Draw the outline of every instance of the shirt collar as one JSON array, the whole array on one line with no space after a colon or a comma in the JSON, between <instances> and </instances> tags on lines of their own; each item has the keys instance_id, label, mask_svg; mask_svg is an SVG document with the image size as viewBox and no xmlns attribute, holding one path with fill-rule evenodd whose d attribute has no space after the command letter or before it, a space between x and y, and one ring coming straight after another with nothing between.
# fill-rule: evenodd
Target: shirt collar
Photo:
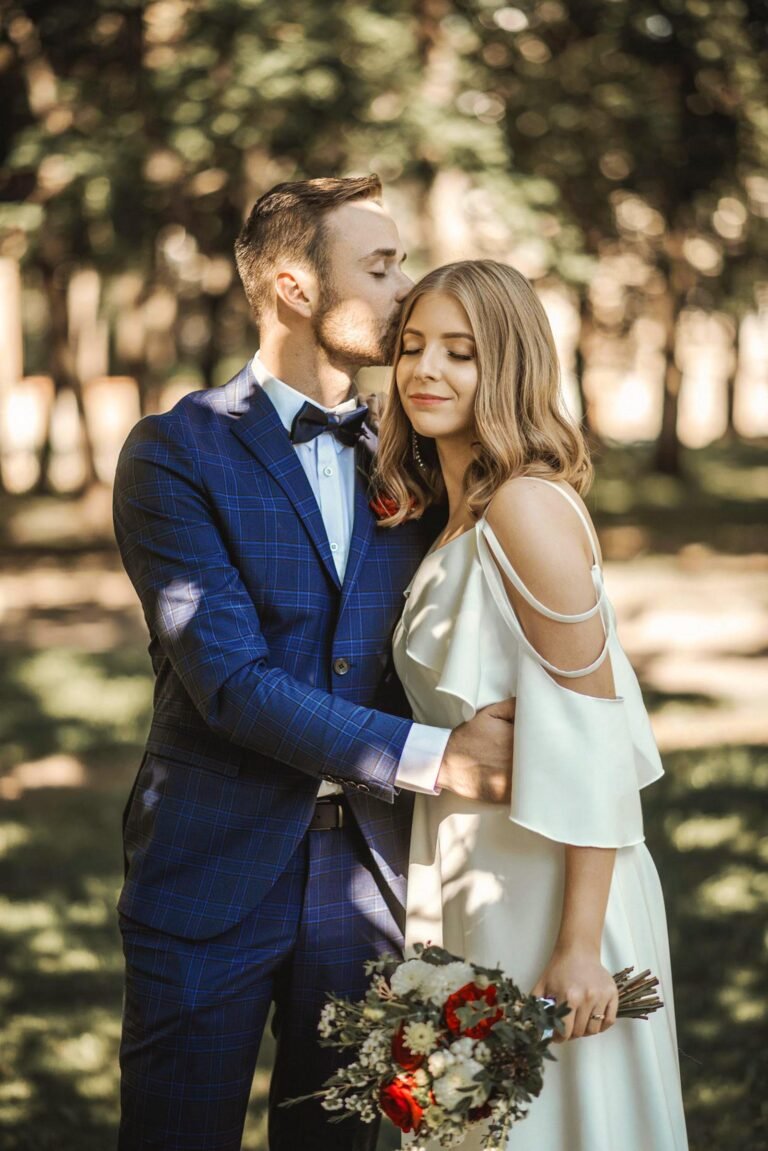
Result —
<instances>
[{"instance_id":1,"label":"shirt collar","mask_svg":"<svg viewBox=\"0 0 768 1151\"><path fill-rule=\"evenodd\" d=\"M294 389L271 374L260 359L258 351L252 359L252 368L256 379L274 406L285 429L289 431L298 412L309 397ZM327 412L333 411L342 414L355 410L358 405L357 395L334 408L327 408L313 400L316 407Z\"/></svg>"}]
</instances>

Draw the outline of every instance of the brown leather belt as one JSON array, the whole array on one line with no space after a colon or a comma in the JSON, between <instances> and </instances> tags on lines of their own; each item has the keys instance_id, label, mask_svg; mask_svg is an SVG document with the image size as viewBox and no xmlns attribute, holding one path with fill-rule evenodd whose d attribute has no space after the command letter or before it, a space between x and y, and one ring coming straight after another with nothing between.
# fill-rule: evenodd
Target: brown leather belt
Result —
<instances>
[{"instance_id":1,"label":"brown leather belt","mask_svg":"<svg viewBox=\"0 0 768 1151\"><path fill-rule=\"evenodd\" d=\"M309 831L323 831L337 829L343 827L347 808L346 799L341 796L328 796L317 801L313 818L309 826Z\"/></svg>"}]
</instances>

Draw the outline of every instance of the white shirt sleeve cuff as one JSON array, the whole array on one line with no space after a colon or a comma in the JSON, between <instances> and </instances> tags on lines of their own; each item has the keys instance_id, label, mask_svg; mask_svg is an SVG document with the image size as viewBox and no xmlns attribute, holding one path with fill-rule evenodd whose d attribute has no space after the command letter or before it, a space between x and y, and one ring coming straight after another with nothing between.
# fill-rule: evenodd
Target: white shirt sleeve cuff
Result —
<instances>
[{"instance_id":1,"label":"white shirt sleeve cuff","mask_svg":"<svg viewBox=\"0 0 768 1151\"><path fill-rule=\"evenodd\" d=\"M437 779L451 730L423 725L414 723L408 735L399 764L395 780L396 787L423 794L439 794L440 790L437 786Z\"/></svg>"}]
</instances>

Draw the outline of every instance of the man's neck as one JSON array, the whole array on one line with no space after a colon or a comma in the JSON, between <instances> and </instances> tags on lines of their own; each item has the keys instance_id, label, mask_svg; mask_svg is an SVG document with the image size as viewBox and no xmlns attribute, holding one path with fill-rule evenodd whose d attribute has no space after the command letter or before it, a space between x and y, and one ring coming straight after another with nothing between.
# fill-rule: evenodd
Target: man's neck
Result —
<instances>
[{"instance_id":1,"label":"man's neck","mask_svg":"<svg viewBox=\"0 0 768 1151\"><path fill-rule=\"evenodd\" d=\"M302 347L301 342L271 337L267 335L262 340L259 353L259 357L268 372L308 398L326 408L334 408L354 394L354 378L350 368L333 364L323 349L316 346Z\"/></svg>"}]
</instances>

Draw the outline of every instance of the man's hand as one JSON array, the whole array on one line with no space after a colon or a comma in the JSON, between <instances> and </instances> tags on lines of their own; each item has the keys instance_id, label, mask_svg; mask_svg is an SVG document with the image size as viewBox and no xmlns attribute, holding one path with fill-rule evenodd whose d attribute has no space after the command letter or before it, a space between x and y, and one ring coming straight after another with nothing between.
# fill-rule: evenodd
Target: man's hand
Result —
<instances>
[{"instance_id":1,"label":"man's hand","mask_svg":"<svg viewBox=\"0 0 768 1151\"><path fill-rule=\"evenodd\" d=\"M495 804L507 804L511 795L515 705L514 698L481 709L473 719L454 729L448 741L437 781L438 787L445 788L466 799Z\"/></svg>"}]
</instances>

